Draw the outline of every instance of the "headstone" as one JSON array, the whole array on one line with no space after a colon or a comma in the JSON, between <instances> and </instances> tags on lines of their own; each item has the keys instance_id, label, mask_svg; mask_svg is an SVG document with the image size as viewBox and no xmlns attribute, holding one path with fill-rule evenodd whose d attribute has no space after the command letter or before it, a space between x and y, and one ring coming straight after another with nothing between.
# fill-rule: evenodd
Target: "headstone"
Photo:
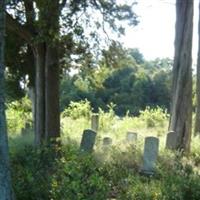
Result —
<instances>
[{"instance_id":1,"label":"headstone","mask_svg":"<svg viewBox=\"0 0 200 200\"><path fill-rule=\"evenodd\" d=\"M98 131L99 123L99 115L97 114L92 114L91 123L91 129L96 132Z\"/></svg>"},{"instance_id":2,"label":"headstone","mask_svg":"<svg viewBox=\"0 0 200 200\"><path fill-rule=\"evenodd\" d=\"M143 166L141 172L146 175L153 175L155 171L155 166L158 155L159 143L159 139L155 137L146 137L145 140L144 152L143 157Z\"/></svg>"},{"instance_id":3,"label":"headstone","mask_svg":"<svg viewBox=\"0 0 200 200\"><path fill-rule=\"evenodd\" d=\"M137 140L137 133L135 132L128 131L126 137L126 141L130 143L132 142L136 142Z\"/></svg>"},{"instance_id":4,"label":"headstone","mask_svg":"<svg viewBox=\"0 0 200 200\"><path fill-rule=\"evenodd\" d=\"M93 151L94 143L95 145L96 132L92 130L88 129L84 130L80 146L81 151L87 152L91 152Z\"/></svg>"},{"instance_id":5,"label":"headstone","mask_svg":"<svg viewBox=\"0 0 200 200\"><path fill-rule=\"evenodd\" d=\"M108 146L112 144L112 139L109 137L104 137L103 140L103 146Z\"/></svg>"},{"instance_id":6,"label":"headstone","mask_svg":"<svg viewBox=\"0 0 200 200\"><path fill-rule=\"evenodd\" d=\"M171 149L175 149L176 147L176 133L173 131L169 131L171 132L168 132L166 140L166 148Z\"/></svg>"}]
</instances>

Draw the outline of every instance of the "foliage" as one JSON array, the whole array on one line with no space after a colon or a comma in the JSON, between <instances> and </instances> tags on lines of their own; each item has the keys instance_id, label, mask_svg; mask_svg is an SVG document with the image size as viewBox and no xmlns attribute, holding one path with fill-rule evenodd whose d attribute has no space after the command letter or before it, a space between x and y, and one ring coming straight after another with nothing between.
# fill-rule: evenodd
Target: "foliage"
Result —
<instances>
[{"instance_id":1,"label":"foliage","mask_svg":"<svg viewBox=\"0 0 200 200\"><path fill-rule=\"evenodd\" d=\"M124 3L119 3L114 0L104 1L97 0L93 1L86 0L82 1L73 0L69 2L56 0L44 3L40 0L33 1L19 0L12 0L7 2L7 11L13 19L12 21L22 27L13 29L13 25L7 20L8 33L6 35L6 64L9 74L7 84L10 90L7 95L12 99L24 96L24 90L20 87L20 83L26 78L28 79L28 86L35 86L34 80L35 72L35 64L33 52L29 45L31 43L24 40L24 30L33 36L31 39L34 44L44 42L50 43L59 42L59 53L61 72L65 74L66 69L77 67L80 69L86 69L89 67L94 66L94 60L93 55L96 57L102 47L102 44L106 45L110 43L110 39L107 38L108 34L105 30L109 27L109 33L112 31L120 35L124 33L124 25L122 21L132 26L136 26L138 22L137 16L134 10L136 2L132 1ZM53 10L55 15L51 15Z\"/></svg>"},{"instance_id":2,"label":"foliage","mask_svg":"<svg viewBox=\"0 0 200 200\"><path fill-rule=\"evenodd\" d=\"M16 198L25 200L46 199L58 200L64 199L68 200L75 199L79 200L86 199L97 199L101 200L106 199L107 194L108 190L108 185L102 173L102 169L98 165L93 156L87 155L81 155L77 148L69 145L63 149L59 150L54 148L42 147L39 149L35 149L31 147L28 147L22 151L12 156L13 173L14 189L16 194ZM59 156L55 160L55 152L59 151Z\"/></svg>"},{"instance_id":3,"label":"foliage","mask_svg":"<svg viewBox=\"0 0 200 200\"><path fill-rule=\"evenodd\" d=\"M96 153L90 154L81 154L76 145L71 141L63 147L49 148L45 146L38 148L28 147L11 155L14 188L17 199L53 199L51 200L74 199L80 200L87 199L92 199L103 200L111 198L122 200L165 200L198 200L200 196L199 190L200 184L200 175L192 169L195 167L189 163L192 161L185 157L181 157L173 153L169 156L168 152L164 152L159 159L156 175L151 177L146 177L139 174L141 154L136 148L130 148L123 152L117 147L111 151L111 158L105 162L99 162L99 158L100 154Z\"/></svg>"},{"instance_id":4,"label":"foliage","mask_svg":"<svg viewBox=\"0 0 200 200\"><path fill-rule=\"evenodd\" d=\"M30 125L28 126L32 126L32 119L31 106L31 102L26 95L25 97L20 100L11 102L7 104L6 114L7 116L7 120L8 132L10 136L20 132L22 128L25 128L25 125L28 124Z\"/></svg>"},{"instance_id":5,"label":"foliage","mask_svg":"<svg viewBox=\"0 0 200 200\"><path fill-rule=\"evenodd\" d=\"M99 106L102 110L107 111L107 105L111 103L117 104L114 109L116 114L123 117L128 111L130 115L138 115L140 110L144 110L147 106L154 107L158 106L163 107L169 110L171 73L171 63L169 59L158 59L148 62L144 60L141 53L136 49L130 49L126 50L119 46L113 44L108 50L103 52L104 56L98 66L100 67L82 71L72 77L68 76L64 77L61 84L61 110L62 110L69 105L70 100L74 101L78 101L86 99L90 102L95 112L97 112Z\"/></svg>"},{"instance_id":6,"label":"foliage","mask_svg":"<svg viewBox=\"0 0 200 200\"><path fill-rule=\"evenodd\" d=\"M87 120L91 116L91 112L92 110L90 104L90 102L86 100L81 100L83 101L75 102L71 101L68 108L65 109L62 113L62 117L70 116L73 119L77 119L81 117L85 117Z\"/></svg>"},{"instance_id":7,"label":"foliage","mask_svg":"<svg viewBox=\"0 0 200 200\"><path fill-rule=\"evenodd\" d=\"M115 198L121 200L188 200L198 200L200 197L199 189L200 185L199 163L200 164L199 138L193 138L191 154L186 157L178 153L172 152L164 149L162 140L165 139L165 135L160 136L160 149L155 176L149 177L142 176L139 172L142 164L142 154L144 137L149 133L155 136L160 128L164 133L167 127L162 125L167 123L168 117L166 111L158 107L154 109L148 108L137 117L132 117L128 115L123 118L117 117L114 113L114 105L112 104L108 108L109 112L100 111L100 127L98 133L98 140L95 146L95 152L89 155L80 153L79 148L81 134L83 130L89 126L89 120L82 115L78 118L74 119L69 116L60 115L65 127L62 136L62 145L55 148L49 148L49 146L42 146L38 148L27 146L25 148L21 141L26 138L12 138L11 144L15 143L16 146L11 145L11 150L12 176L15 193L17 198L26 200L37 199L50 199L55 200L70 199L93 199L102 200ZM134 145L127 145L125 142L125 134L130 128L134 131L138 132L138 144ZM102 150L102 145L101 140L105 135L113 139L113 146L107 150ZM155 127L148 129L148 120L152 118ZM89 103L86 101L81 103L78 107L80 109ZM81 113L78 109L76 113Z\"/></svg>"},{"instance_id":8,"label":"foliage","mask_svg":"<svg viewBox=\"0 0 200 200\"><path fill-rule=\"evenodd\" d=\"M161 186L162 198L166 199L167 200L180 200L178 199L184 200L191 199L195 200L199 199L200 195L200 193L198 189L196 189L200 187L200 175L198 171L196 169L197 166L193 163L191 158L184 157L179 153L175 152L174 157L170 159L162 155L163 157L160 162L159 170L162 182ZM161 161L165 160L166 159L164 163Z\"/></svg>"},{"instance_id":9,"label":"foliage","mask_svg":"<svg viewBox=\"0 0 200 200\"><path fill-rule=\"evenodd\" d=\"M101 109L99 109L99 127L101 130L105 132L109 131L110 127L117 121L115 120L116 118L114 110L115 105L112 103L106 107L108 107L108 112L105 112Z\"/></svg>"},{"instance_id":10,"label":"foliage","mask_svg":"<svg viewBox=\"0 0 200 200\"><path fill-rule=\"evenodd\" d=\"M145 107L147 108L143 111L140 111L140 119L145 121L146 123L147 128L151 128L153 127L160 126L160 127L164 126L164 122L169 118L169 115L166 110L161 109L163 108L158 107L154 109L149 108L151 107Z\"/></svg>"}]
</instances>

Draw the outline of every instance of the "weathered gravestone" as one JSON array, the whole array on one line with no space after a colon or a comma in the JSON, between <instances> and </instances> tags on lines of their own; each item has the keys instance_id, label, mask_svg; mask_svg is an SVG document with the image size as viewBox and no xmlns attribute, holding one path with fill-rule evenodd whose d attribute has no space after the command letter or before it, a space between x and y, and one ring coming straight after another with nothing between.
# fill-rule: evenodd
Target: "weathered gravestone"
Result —
<instances>
[{"instance_id":1,"label":"weathered gravestone","mask_svg":"<svg viewBox=\"0 0 200 200\"><path fill-rule=\"evenodd\" d=\"M93 151L94 143L95 145L96 132L92 130L88 129L84 130L80 146L80 150L84 152L91 152Z\"/></svg>"},{"instance_id":2,"label":"weathered gravestone","mask_svg":"<svg viewBox=\"0 0 200 200\"><path fill-rule=\"evenodd\" d=\"M129 131L128 131L126 136L126 140L128 143L132 143L137 141L137 133Z\"/></svg>"},{"instance_id":3,"label":"weathered gravestone","mask_svg":"<svg viewBox=\"0 0 200 200\"><path fill-rule=\"evenodd\" d=\"M176 137L176 133L173 131L169 131L171 132L168 132L166 140L166 148L171 149L175 149L176 147L176 139L177 141Z\"/></svg>"},{"instance_id":4,"label":"weathered gravestone","mask_svg":"<svg viewBox=\"0 0 200 200\"><path fill-rule=\"evenodd\" d=\"M104 137L103 140L103 146L105 147L106 146L110 146L112 143L112 139L109 137Z\"/></svg>"},{"instance_id":5,"label":"weathered gravestone","mask_svg":"<svg viewBox=\"0 0 200 200\"><path fill-rule=\"evenodd\" d=\"M144 150L143 159L143 164L141 172L142 173L146 175L153 175L155 171L156 160L157 160L158 155L159 143L159 139L155 137L146 137L145 140Z\"/></svg>"},{"instance_id":6,"label":"weathered gravestone","mask_svg":"<svg viewBox=\"0 0 200 200\"><path fill-rule=\"evenodd\" d=\"M99 115L97 114L92 114L91 123L91 129L96 132L98 131L99 125Z\"/></svg>"}]
</instances>

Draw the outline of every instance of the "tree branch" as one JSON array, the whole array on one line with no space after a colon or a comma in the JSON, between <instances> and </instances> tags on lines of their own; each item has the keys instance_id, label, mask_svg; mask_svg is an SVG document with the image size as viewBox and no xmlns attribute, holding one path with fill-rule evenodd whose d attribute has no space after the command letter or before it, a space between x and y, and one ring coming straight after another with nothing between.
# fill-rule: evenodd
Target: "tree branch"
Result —
<instances>
[{"instance_id":1,"label":"tree branch","mask_svg":"<svg viewBox=\"0 0 200 200\"><path fill-rule=\"evenodd\" d=\"M33 1L27 0L25 0L24 3L25 10L26 20L28 26L31 27L32 31L34 29L33 25L35 20L36 15L33 4Z\"/></svg>"},{"instance_id":2,"label":"tree branch","mask_svg":"<svg viewBox=\"0 0 200 200\"><path fill-rule=\"evenodd\" d=\"M65 6L67 1L67 0L62 0L62 1L59 6L59 7L60 13Z\"/></svg>"},{"instance_id":3,"label":"tree branch","mask_svg":"<svg viewBox=\"0 0 200 200\"><path fill-rule=\"evenodd\" d=\"M14 32L20 36L22 38L28 43L31 45L32 45L32 40L33 36L29 30L24 26L21 24L9 14L6 11L6 26L8 29L9 30Z\"/></svg>"}]
</instances>

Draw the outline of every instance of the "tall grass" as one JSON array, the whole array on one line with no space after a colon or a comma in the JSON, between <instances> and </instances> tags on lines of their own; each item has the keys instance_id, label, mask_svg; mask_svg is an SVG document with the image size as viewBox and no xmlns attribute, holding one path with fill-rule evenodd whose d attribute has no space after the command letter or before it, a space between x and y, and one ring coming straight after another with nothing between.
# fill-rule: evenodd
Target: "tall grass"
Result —
<instances>
[{"instance_id":1,"label":"tall grass","mask_svg":"<svg viewBox=\"0 0 200 200\"><path fill-rule=\"evenodd\" d=\"M173 152L165 149L165 143L169 117L165 110L158 107L154 109L147 108L137 117L133 117L128 115L122 118L115 115L111 105L108 112L99 111L99 129L94 152L90 155L84 155L80 156L79 146L83 131L85 129L91 128L91 118L92 110L88 102L83 101L79 103L74 103L61 114L61 139L64 145L59 150L59 156L56 160L52 155L52 149L44 146L39 149L33 148L29 145L33 143L33 132L30 131L23 135L18 131L13 134L13 129L9 128L9 141L11 153L12 172L15 192L18 199L28 200L35 199L69 200L74 199L80 200L87 199L106 200L110 199L129 200L200 200L200 137L193 137L191 145L191 153L186 157L177 152ZM142 164L142 159L144 140L145 136L154 136L159 138L160 142L159 154L155 177L142 177L139 172ZM129 144L125 142L127 131L133 131L138 133L138 140L136 144ZM102 139L106 136L111 137L113 141L112 146L106 149L102 149ZM24 128L25 118L23 122L19 121ZM7 123L12 123L9 119Z\"/></svg>"}]
</instances>

